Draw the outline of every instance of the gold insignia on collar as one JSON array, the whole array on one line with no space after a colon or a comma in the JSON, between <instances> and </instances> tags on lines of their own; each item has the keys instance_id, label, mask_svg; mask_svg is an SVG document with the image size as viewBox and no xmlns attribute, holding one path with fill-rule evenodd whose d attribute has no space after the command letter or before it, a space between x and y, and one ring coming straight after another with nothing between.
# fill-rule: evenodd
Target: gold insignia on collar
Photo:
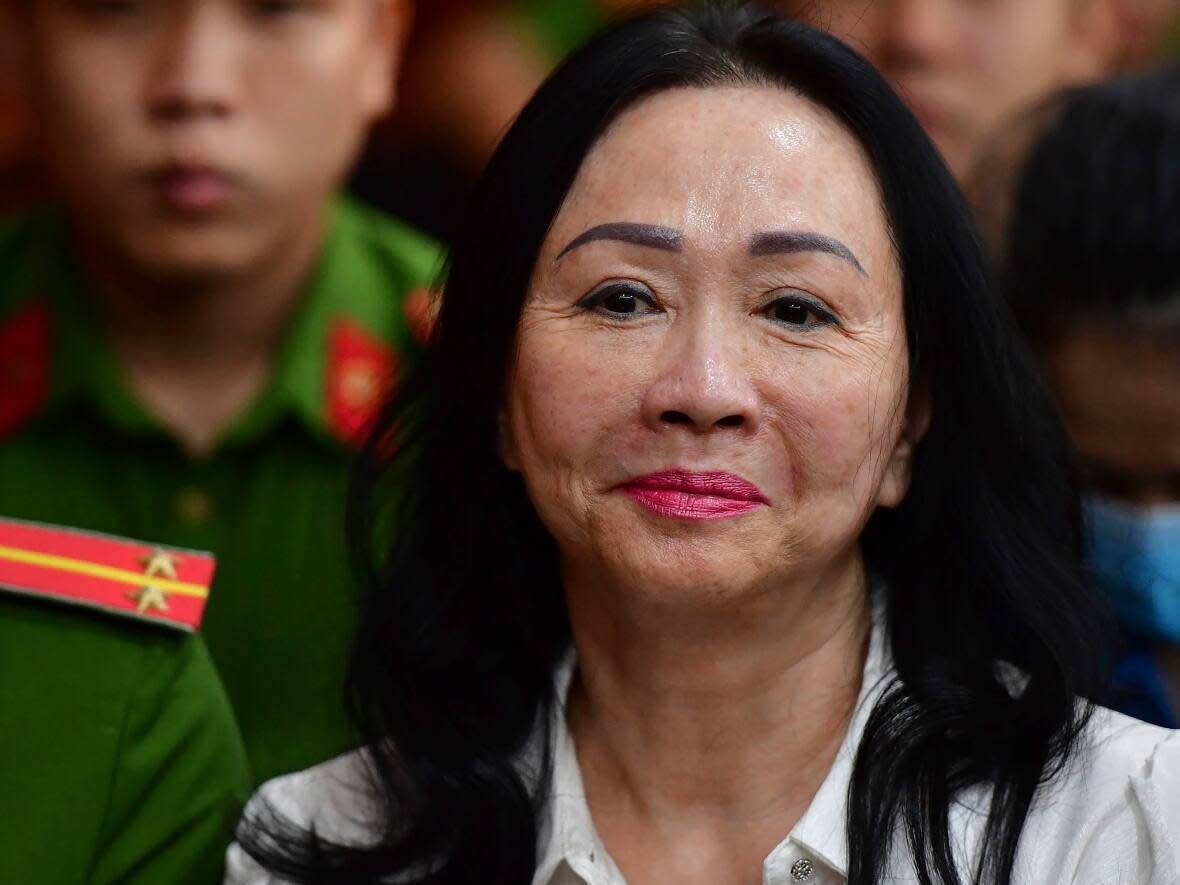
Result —
<instances>
[{"instance_id":1,"label":"gold insignia on collar","mask_svg":"<svg viewBox=\"0 0 1180 885\"><path fill-rule=\"evenodd\" d=\"M177 574L178 557L156 547L150 554L139 559L140 564L144 566L146 576L162 578L166 580L176 580ZM159 587L149 582L144 587L128 593L128 597L137 604L138 613L143 614L149 611L167 612L169 608L166 593Z\"/></svg>"}]
</instances>

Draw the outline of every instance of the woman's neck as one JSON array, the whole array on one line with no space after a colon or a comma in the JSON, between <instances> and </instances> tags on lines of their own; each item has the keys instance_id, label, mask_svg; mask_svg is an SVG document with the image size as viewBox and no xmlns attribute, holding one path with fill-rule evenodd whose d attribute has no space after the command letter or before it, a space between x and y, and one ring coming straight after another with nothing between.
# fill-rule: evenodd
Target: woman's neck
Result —
<instances>
[{"instance_id":1,"label":"woman's neck","mask_svg":"<svg viewBox=\"0 0 1180 885\"><path fill-rule=\"evenodd\" d=\"M629 881L760 881L761 861L800 819L830 769L848 726L859 692L871 618L860 558L834 573L759 595L724 609L675 614L648 610L615 611L607 618L601 605L581 605L584 595L567 581L571 620L580 662L567 709L594 823ZM625 589L611 597L627 598Z\"/></svg>"}]
</instances>

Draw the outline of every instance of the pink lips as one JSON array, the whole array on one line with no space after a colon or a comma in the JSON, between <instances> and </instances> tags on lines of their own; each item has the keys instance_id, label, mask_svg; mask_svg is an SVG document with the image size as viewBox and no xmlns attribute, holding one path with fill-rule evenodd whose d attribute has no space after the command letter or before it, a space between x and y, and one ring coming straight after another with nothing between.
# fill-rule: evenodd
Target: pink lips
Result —
<instances>
[{"instance_id":1,"label":"pink lips","mask_svg":"<svg viewBox=\"0 0 1180 885\"><path fill-rule=\"evenodd\" d=\"M670 518L690 520L712 520L738 517L770 503L757 487L738 476L724 472L693 472L675 469L637 477L618 487L639 504L655 514Z\"/></svg>"},{"instance_id":2,"label":"pink lips","mask_svg":"<svg viewBox=\"0 0 1180 885\"><path fill-rule=\"evenodd\" d=\"M219 170L210 166L179 164L166 167L154 176L156 188L165 203L175 210L182 212L208 212L218 209L228 201L234 188L232 179Z\"/></svg>"}]
</instances>

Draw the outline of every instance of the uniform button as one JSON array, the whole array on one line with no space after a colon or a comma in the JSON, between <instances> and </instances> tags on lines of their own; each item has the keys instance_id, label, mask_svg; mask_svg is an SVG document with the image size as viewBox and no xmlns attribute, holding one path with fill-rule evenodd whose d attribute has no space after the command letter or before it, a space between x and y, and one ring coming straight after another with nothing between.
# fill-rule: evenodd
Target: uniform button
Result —
<instances>
[{"instance_id":1,"label":"uniform button","mask_svg":"<svg viewBox=\"0 0 1180 885\"><path fill-rule=\"evenodd\" d=\"M181 490L177 495L175 503L177 516L185 524L189 526L196 526L201 525L208 521L212 513L212 501L208 493L200 489L190 487Z\"/></svg>"},{"instance_id":2,"label":"uniform button","mask_svg":"<svg viewBox=\"0 0 1180 885\"><path fill-rule=\"evenodd\" d=\"M790 874L793 881L800 882L808 880L814 871L814 865L808 858L802 858L794 862L790 870Z\"/></svg>"}]
</instances>

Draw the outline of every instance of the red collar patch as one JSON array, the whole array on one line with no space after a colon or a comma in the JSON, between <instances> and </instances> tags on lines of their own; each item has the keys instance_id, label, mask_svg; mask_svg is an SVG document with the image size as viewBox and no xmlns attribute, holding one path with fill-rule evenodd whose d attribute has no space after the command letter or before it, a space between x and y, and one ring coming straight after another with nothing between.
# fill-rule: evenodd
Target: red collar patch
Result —
<instances>
[{"instance_id":1,"label":"red collar patch","mask_svg":"<svg viewBox=\"0 0 1180 885\"><path fill-rule=\"evenodd\" d=\"M37 414L48 396L51 352L50 317L48 304L34 303L20 310L0 327L0 439L15 431Z\"/></svg>"},{"instance_id":2,"label":"red collar patch","mask_svg":"<svg viewBox=\"0 0 1180 885\"><path fill-rule=\"evenodd\" d=\"M371 426L385 400L392 390L397 363L396 354L390 346L350 319L340 319L335 322L330 332L325 391L327 420L338 438L352 444L359 442Z\"/></svg>"}]
</instances>

